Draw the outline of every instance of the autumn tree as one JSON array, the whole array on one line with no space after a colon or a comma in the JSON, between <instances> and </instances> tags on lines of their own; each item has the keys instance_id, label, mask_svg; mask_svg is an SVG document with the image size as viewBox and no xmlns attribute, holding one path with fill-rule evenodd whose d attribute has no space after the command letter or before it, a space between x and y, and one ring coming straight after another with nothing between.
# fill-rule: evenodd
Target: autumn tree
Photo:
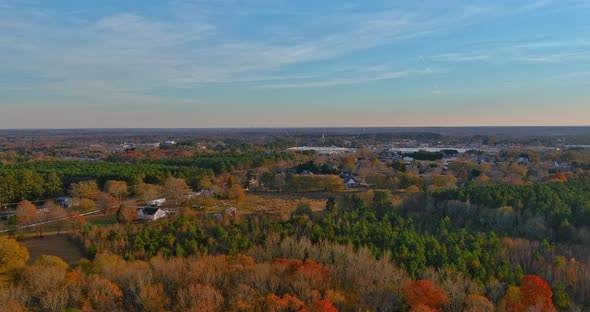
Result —
<instances>
[{"instance_id":1,"label":"autumn tree","mask_svg":"<svg viewBox=\"0 0 590 312\"><path fill-rule=\"evenodd\" d=\"M75 233L79 232L85 226L86 222L86 221L83 216L82 217L78 211L71 211L68 220L72 229L73 229Z\"/></svg>"},{"instance_id":2,"label":"autumn tree","mask_svg":"<svg viewBox=\"0 0 590 312\"><path fill-rule=\"evenodd\" d=\"M133 220L137 219L137 209L125 205L121 207L120 207L117 213L117 219L120 223L127 224L131 223Z\"/></svg>"},{"instance_id":3,"label":"autumn tree","mask_svg":"<svg viewBox=\"0 0 590 312\"><path fill-rule=\"evenodd\" d=\"M470 294L467 298L465 302L465 307L462 311L469 312L493 312L494 310L494 305L485 297L478 295L474 294Z\"/></svg>"},{"instance_id":4,"label":"autumn tree","mask_svg":"<svg viewBox=\"0 0 590 312\"><path fill-rule=\"evenodd\" d=\"M326 298L322 300L315 300L313 303L313 311L318 312L338 312L338 310L328 298Z\"/></svg>"},{"instance_id":5,"label":"autumn tree","mask_svg":"<svg viewBox=\"0 0 590 312\"><path fill-rule=\"evenodd\" d=\"M31 202L27 200L23 200L18 204L15 214L16 212L16 217L18 222L26 226L32 224L35 220L37 216L37 210L34 204Z\"/></svg>"},{"instance_id":6,"label":"autumn tree","mask_svg":"<svg viewBox=\"0 0 590 312\"><path fill-rule=\"evenodd\" d=\"M524 306L522 302L522 297L521 292L519 287L515 286L509 286L506 291L504 296L500 302L499 307L500 305L501 310L508 312L522 311L524 310Z\"/></svg>"},{"instance_id":7,"label":"autumn tree","mask_svg":"<svg viewBox=\"0 0 590 312\"><path fill-rule=\"evenodd\" d=\"M0 273L6 273L12 269L17 268L23 267L29 258L29 254L27 249L19 244L16 240L5 237L0 236Z\"/></svg>"},{"instance_id":8,"label":"autumn tree","mask_svg":"<svg viewBox=\"0 0 590 312\"><path fill-rule=\"evenodd\" d=\"M165 292L162 284L150 284L143 287L140 291L139 295L139 299L141 306L141 311L151 312L155 312L166 311L165 307L170 301Z\"/></svg>"},{"instance_id":9,"label":"autumn tree","mask_svg":"<svg viewBox=\"0 0 590 312\"><path fill-rule=\"evenodd\" d=\"M224 298L219 290L209 285L198 284L194 284L178 291L176 301L176 311L193 311L214 312L223 310Z\"/></svg>"},{"instance_id":10,"label":"autumn tree","mask_svg":"<svg viewBox=\"0 0 590 312\"><path fill-rule=\"evenodd\" d=\"M190 188L189 187L184 179L171 177L166 180L164 184L164 188L165 192L175 199L176 204L178 207L183 197L183 196L190 192Z\"/></svg>"},{"instance_id":11,"label":"autumn tree","mask_svg":"<svg viewBox=\"0 0 590 312\"><path fill-rule=\"evenodd\" d=\"M33 261L32 265L33 265L45 268L50 267L58 267L62 268L66 270L70 267L69 266L64 260L57 256L51 255L41 255L41 256L34 261Z\"/></svg>"},{"instance_id":12,"label":"autumn tree","mask_svg":"<svg viewBox=\"0 0 590 312\"><path fill-rule=\"evenodd\" d=\"M117 205L114 198L108 193L105 193L101 192L98 196L96 203L97 209L101 211L105 214L110 211L115 207L120 207L120 201L118 206Z\"/></svg>"},{"instance_id":13,"label":"autumn tree","mask_svg":"<svg viewBox=\"0 0 590 312\"><path fill-rule=\"evenodd\" d=\"M413 308L420 305L424 305L435 311L440 311L441 307L449 303L449 298L446 292L437 288L434 282L430 280L419 280L407 282L402 290L405 299L409 306Z\"/></svg>"},{"instance_id":14,"label":"autumn tree","mask_svg":"<svg viewBox=\"0 0 590 312\"><path fill-rule=\"evenodd\" d=\"M60 234L63 229L66 222L66 219L68 215L66 210L61 206L59 205L54 205L56 206L52 208L49 213L50 219L54 221L53 222L56 228L58 236Z\"/></svg>"},{"instance_id":15,"label":"autumn tree","mask_svg":"<svg viewBox=\"0 0 590 312\"><path fill-rule=\"evenodd\" d=\"M100 191L97 184L93 179L88 181L83 181L76 183L72 183L70 186L69 192L72 197L79 198L94 199L99 195Z\"/></svg>"},{"instance_id":16,"label":"autumn tree","mask_svg":"<svg viewBox=\"0 0 590 312\"><path fill-rule=\"evenodd\" d=\"M246 193L245 192L239 184L233 184L229 189L227 192L227 198L236 200L237 204L243 201L246 197Z\"/></svg>"},{"instance_id":17,"label":"autumn tree","mask_svg":"<svg viewBox=\"0 0 590 312\"><path fill-rule=\"evenodd\" d=\"M61 266L57 265L42 266L38 265L32 265L26 267L24 271L19 275L20 282L32 297L36 299L40 306L42 311L59 312L66 308L69 300L69 295L66 286L66 269Z\"/></svg>"},{"instance_id":18,"label":"autumn tree","mask_svg":"<svg viewBox=\"0 0 590 312\"><path fill-rule=\"evenodd\" d=\"M540 311L555 311L551 298L552 298L553 294L547 283L538 276L534 275L527 275L522 278L520 286L520 290L522 298L522 301L525 307L538 309Z\"/></svg>"},{"instance_id":19,"label":"autumn tree","mask_svg":"<svg viewBox=\"0 0 590 312\"><path fill-rule=\"evenodd\" d=\"M90 306L98 311L114 311L121 305L121 301L123 294L119 287L108 279L92 274L87 279L85 284L87 293L88 303Z\"/></svg>"},{"instance_id":20,"label":"autumn tree","mask_svg":"<svg viewBox=\"0 0 590 312\"><path fill-rule=\"evenodd\" d=\"M135 189L135 193L142 201L146 202L157 198L161 191L159 186L157 185L145 183L141 182Z\"/></svg>"},{"instance_id":21,"label":"autumn tree","mask_svg":"<svg viewBox=\"0 0 590 312\"><path fill-rule=\"evenodd\" d=\"M123 181L112 180L108 180L105 184L105 192L116 198L118 200L118 204L119 208L121 206L122 198L123 196L127 195L128 191L128 187L127 182Z\"/></svg>"},{"instance_id":22,"label":"autumn tree","mask_svg":"<svg viewBox=\"0 0 590 312\"><path fill-rule=\"evenodd\" d=\"M81 199L80 199L78 207L81 211L91 211L96 209L97 204L94 200L87 198L83 198Z\"/></svg>"}]
</instances>

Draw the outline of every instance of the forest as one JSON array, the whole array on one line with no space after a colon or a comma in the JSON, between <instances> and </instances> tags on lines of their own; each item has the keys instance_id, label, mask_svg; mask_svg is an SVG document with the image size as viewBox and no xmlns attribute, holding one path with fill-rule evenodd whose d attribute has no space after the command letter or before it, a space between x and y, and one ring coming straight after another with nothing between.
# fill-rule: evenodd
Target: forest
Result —
<instances>
[{"instance_id":1,"label":"forest","mask_svg":"<svg viewBox=\"0 0 590 312\"><path fill-rule=\"evenodd\" d=\"M354 194L339 201L329 199L324 213L314 213L309 210L305 201L301 202L290 218L283 220L262 215L254 215L244 219L207 219L186 216L153 224L140 228L118 225L109 227L89 226L80 231L76 238L87 250L90 257L112 252L130 261L147 261L153 257L193 257L203 255L220 255L237 256L244 253L257 259L261 255L267 255L267 262L277 257L292 257L296 256L273 250L274 246L305 244L296 257L303 260L311 259L331 269L338 257L334 254L314 254L330 246L341 246L352 252L362 252L376 261L390 261L405 279L418 280L437 274L437 283L453 285L465 283L464 287L455 289L464 300L470 295L469 290L489 300L493 306L499 306L508 287L516 287L527 274L535 274L548 281L554 293L554 299L559 298L558 306L567 311L575 304L583 305L588 302L590 268L586 265L590 260L587 253L580 249L576 251L545 242L540 243L523 239L502 238L492 231L484 232L475 232L455 226L447 216L427 231L419 231L411 218L404 218L392 208L383 194L377 192L368 201ZM453 303L462 308L465 301ZM350 267L354 273L357 267Z\"/></svg>"}]
</instances>

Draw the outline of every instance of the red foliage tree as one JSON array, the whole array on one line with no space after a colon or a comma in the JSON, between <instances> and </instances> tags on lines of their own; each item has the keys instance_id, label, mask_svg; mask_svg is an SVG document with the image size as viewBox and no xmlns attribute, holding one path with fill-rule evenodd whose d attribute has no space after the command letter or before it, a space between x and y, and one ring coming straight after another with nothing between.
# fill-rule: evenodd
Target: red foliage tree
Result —
<instances>
[{"instance_id":1,"label":"red foliage tree","mask_svg":"<svg viewBox=\"0 0 590 312\"><path fill-rule=\"evenodd\" d=\"M420 280L408 282L402 290L405 299L412 309L419 309L416 311L423 311L423 307L417 307L420 305L424 305L435 311L439 311L441 306L449 303L449 299L448 294L444 291L436 288L435 282L428 280Z\"/></svg>"},{"instance_id":2,"label":"red foliage tree","mask_svg":"<svg viewBox=\"0 0 590 312\"><path fill-rule=\"evenodd\" d=\"M420 303L419 304L412 306L410 312L433 312L438 311L438 310L430 308L430 307L424 304Z\"/></svg>"},{"instance_id":3,"label":"red foliage tree","mask_svg":"<svg viewBox=\"0 0 590 312\"><path fill-rule=\"evenodd\" d=\"M534 275L527 275L522 278L520 286L520 290L522 298L522 301L525 307L533 307L541 311L555 311L551 298L553 294L547 283L538 276Z\"/></svg>"},{"instance_id":4,"label":"red foliage tree","mask_svg":"<svg viewBox=\"0 0 590 312\"><path fill-rule=\"evenodd\" d=\"M304 262L298 259L289 260L282 258L278 258L273 261L275 265L275 272L285 276L284 277L296 276L301 277L308 281L317 289L328 289L331 278L331 270L318 263L317 263L312 260L308 259Z\"/></svg>"},{"instance_id":5,"label":"red foliage tree","mask_svg":"<svg viewBox=\"0 0 590 312\"><path fill-rule=\"evenodd\" d=\"M332 301L329 300L331 299L326 298L322 300L315 300L313 303L313 311L318 312L338 312L338 308L334 307Z\"/></svg>"}]
</instances>

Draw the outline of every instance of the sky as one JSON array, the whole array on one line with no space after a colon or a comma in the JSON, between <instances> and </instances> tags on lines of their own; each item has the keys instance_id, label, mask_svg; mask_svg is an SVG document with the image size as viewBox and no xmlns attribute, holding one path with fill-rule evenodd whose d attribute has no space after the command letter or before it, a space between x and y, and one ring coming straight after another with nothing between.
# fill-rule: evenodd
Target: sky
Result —
<instances>
[{"instance_id":1,"label":"sky","mask_svg":"<svg viewBox=\"0 0 590 312\"><path fill-rule=\"evenodd\" d=\"M0 128L198 128L221 127L324 127L590 125L590 0L476 1L411 1L257 0L241 1L137 0L71 1L0 0Z\"/></svg>"}]
</instances>

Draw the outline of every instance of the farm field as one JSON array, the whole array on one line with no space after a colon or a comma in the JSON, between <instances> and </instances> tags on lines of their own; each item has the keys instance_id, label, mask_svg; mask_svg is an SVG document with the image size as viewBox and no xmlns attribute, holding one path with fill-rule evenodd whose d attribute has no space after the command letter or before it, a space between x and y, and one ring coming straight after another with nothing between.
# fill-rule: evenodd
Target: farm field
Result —
<instances>
[{"instance_id":1,"label":"farm field","mask_svg":"<svg viewBox=\"0 0 590 312\"><path fill-rule=\"evenodd\" d=\"M43 255L53 255L61 258L70 265L75 265L79 263L80 259L84 257L84 255L78 246L67 237L69 236L61 234L62 235L47 235L40 238L25 238L19 243L27 248L30 254L30 261L33 261Z\"/></svg>"}]
</instances>

